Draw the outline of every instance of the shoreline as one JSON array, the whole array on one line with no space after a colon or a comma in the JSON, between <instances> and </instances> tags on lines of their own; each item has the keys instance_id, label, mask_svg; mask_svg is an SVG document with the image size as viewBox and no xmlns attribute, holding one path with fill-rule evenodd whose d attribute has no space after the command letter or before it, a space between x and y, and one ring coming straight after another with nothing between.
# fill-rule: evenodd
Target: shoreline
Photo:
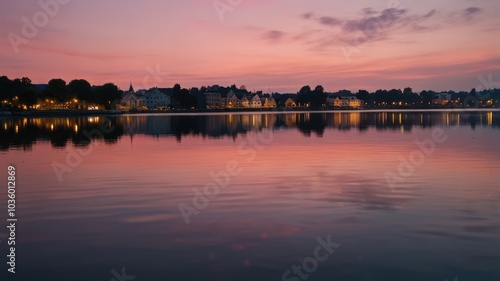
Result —
<instances>
[{"instance_id":1,"label":"shoreline","mask_svg":"<svg viewBox=\"0 0 500 281\"><path fill-rule=\"evenodd\" d=\"M125 111L109 110L44 110L22 111L0 111L0 117L48 117L81 116L93 116L114 115L118 116L127 115L216 115L239 114L277 114L300 113L335 113L342 112L346 113L397 112L473 112L496 111L500 111L500 108L493 107L489 108L466 108L458 107L456 108L400 108L360 109L319 109L297 108L257 109L248 108L242 109L233 109L229 110L225 109L217 110L173 110L167 111L149 110L129 112Z\"/></svg>"}]
</instances>

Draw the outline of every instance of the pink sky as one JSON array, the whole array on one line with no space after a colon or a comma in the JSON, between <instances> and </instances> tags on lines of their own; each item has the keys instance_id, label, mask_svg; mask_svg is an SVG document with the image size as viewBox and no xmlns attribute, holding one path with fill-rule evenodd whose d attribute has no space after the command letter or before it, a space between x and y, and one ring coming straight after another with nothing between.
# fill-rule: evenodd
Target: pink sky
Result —
<instances>
[{"instance_id":1,"label":"pink sky","mask_svg":"<svg viewBox=\"0 0 500 281\"><path fill-rule=\"evenodd\" d=\"M3 2L0 15L2 19L0 49L1 74L12 78L28 76L36 83L46 83L52 78L61 78L67 81L78 78L87 79L92 85L113 82L125 90L131 78L136 88L169 87L178 82L184 87L237 84L246 85L249 90L296 92L304 85L323 85L327 91L390 88L412 87L417 90L467 90L492 86L481 84L491 74L494 81L500 81L500 3L495 0L471 0L415 1L407 0L361 1L247 0L219 0L219 3L237 3L228 10L218 13L212 0L160 1L112 0L103 1L59 0L40 0L46 2L58 3L56 11L44 19L44 11L36 0ZM33 15L38 22L37 32L23 33L23 17L33 24Z\"/></svg>"}]
</instances>

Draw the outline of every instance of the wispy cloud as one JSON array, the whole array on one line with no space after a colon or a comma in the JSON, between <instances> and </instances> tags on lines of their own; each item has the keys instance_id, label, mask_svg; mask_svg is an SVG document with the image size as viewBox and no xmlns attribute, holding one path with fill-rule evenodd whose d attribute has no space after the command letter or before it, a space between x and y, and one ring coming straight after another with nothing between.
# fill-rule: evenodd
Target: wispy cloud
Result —
<instances>
[{"instance_id":1,"label":"wispy cloud","mask_svg":"<svg viewBox=\"0 0 500 281\"><path fill-rule=\"evenodd\" d=\"M333 26L337 26L342 24L342 21L336 18L335 18L328 16L323 16L318 19L319 23L324 24L322 25Z\"/></svg>"},{"instance_id":2,"label":"wispy cloud","mask_svg":"<svg viewBox=\"0 0 500 281\"><path fill-rule=\"evenodd\" d=\"M350 32L355 31L359 31L366 32L369 30L376 28L388 28L399 22L403 22L409 20L408 13L406 9L389 8L391 9L386 9L381 12L371 16L360 18L353 19L345 21L344 24L343 29Z\"/></svg>"},{"instance_id":3,"label":"wispy cloud","mask_svg":"<svg viewBox=\"0 0 500 281\"><path fill-rule=\"evenodd\" d=\"M369 7L365 7L367 8L362 9L362 13L365 15L370 15L377 14L377 10L376 12L373 8Z\"/></svg>"},{"instance_id":4,"label":"wispy cloud","mask_svg":"<svg viewBox=\"0 0 500 281\"><path fill-rule=\"evenodd\" d=\"M308 12L303 14L300 16L304 19L310 19L314 17L314 13L312 12Z\"/></svg>"},{"instance_id":5,"label":"wispy cloud","mask_svg":"<svg viewBox=\"0 0 500 281\"><path fill-rule=\"evenodd\" d=\"M471 7L457 11L444 13L434 9L422 14L413 13L409 10L404 8L390 8L379 10L369 7L362 9L356 14L350 17L344 17L340 15L332 15L322 14L311 11L300 14L300 18L305 21L315 23L319 26L310 29L311 35L304 31L296 32L289 31L285 38L285 33L281 31L268 31L262 36L266 39L275 42L287 41L285 39L297 42L301 42L309 46L314 45L313 49L321 49L340 44L353 44L357 45L393 39L402 34L414 34L432 31L461 23L469 22L471 20L483 11L480 7Z\"/></svg>"},{"instance_id":6,"label":"wispy cloud","mask_svg":"<svg viewBox=\"0 0 500 281\"><path fill-rule=\"evenodd\" d=\"M462 15L463 13L463 17L467 20L469 20L471 19L478 14L482 12L482 9L477 7L471 7L464 9Z\"/></svg>"},{"instance_id":7,"label":"wispy cloud","mask_svg":"<svg viewBox=\"0 0 500 281\"><path fill-rule=\"evenodd\" d=\"M277 30L274 30L266 32L263 36L265 39L273 41L277 41L283 38L286 34L285 32Z\"/></svg>"},{"instance_id":8,"label":"wispy cloud","mask_svg":"<svg viewBox=\"0 0 500 281\"><path fill-rule=\"evenodd\" d=\"M408 31L419 31L426 30L425 22L435 16L437 10L432 10L423 15L410 14L408 10L401 8L389 8L381 11L377 11L371 8L364 8L361 13L361 16L345 19L329 16L318 16L308 18L315 21L322 25L339 27L339 31L336 37L344 40L351 41L350 37L357 36L363 36L363 42L380 40L388 37L388 32L396 33L401 30Z\"/></svg>"},{"instance_id":9,"label":"wispy cloud","mask_svg":"<svg viewBox=\"0 0 500 281\"><path fill-rule=\"evenodd\" d=\"M350 17L344 17L336 15L323 15L312 11L301 14L300 18L305 21L316 23L318 26L311 30L310 34L306 31L301 31L296 33L290 32L288 38L284 38L283 33L267 32L263 35L265 39L270 39L274 42L283 41L287 39L308 45L310 48L318 50L341 44L362 44L390 39L398 34L413 32L423 32L433 29L435 24L432 23L437 14L437 10L431 10L425 14L418 15L410 13L407 9L399 8L390 8L379 11L369 7L361 10L357 15Z\"/></svg>"}]
</instances>

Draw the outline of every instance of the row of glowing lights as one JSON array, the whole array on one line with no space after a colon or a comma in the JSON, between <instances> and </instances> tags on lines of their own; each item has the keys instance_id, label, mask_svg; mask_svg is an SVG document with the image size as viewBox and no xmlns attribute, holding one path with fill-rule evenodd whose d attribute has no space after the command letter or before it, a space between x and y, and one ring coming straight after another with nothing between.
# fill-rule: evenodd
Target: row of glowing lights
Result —
<instances>
[{"instance_id":1,"label":"row of glowing lights","mask_svg":"<svg viewBox=\"0 0 500 281\"><path fill-rule=\"evenodd\" d=\"M15 125L15 132L16 134L19 133L19 125ZM78 133L78 127L79 129L78 125L74 125L74 129L75 133ZM54 125L52 123L50 126L51 131L55 130L54 129ZM7 130L8 130L8 128L7 124L4 124L4 129Z\"/></svg>"},{"instance_id":2,"label":"row of glowing lights","mask_svg":"<svg viewBox=\"0 0 500 281\"><path fill-rule=\"evenodd\" d=\"M54 100L46 99L45 101L46 103L50 103L52 104L56 102ZM74 99L71 101L65 103L67 104L71 103L75 102L73 103L77 103L79 102L78 99ZM7 100L3 100L3 103L9 103L9 101ZM16 96L12 99L14 100L18 100L18 97Z\"/></svg>"},{"instance_id":3,"label":"row of glowing lights","mask_svg":"<svg viewBox=\"0 0 500 281\"><path fill-rule=\"evenodd\" d=\"M228 114L228 122L238 121L242 123L242 125L263 125L267 127L271 123L268 116L261 117L254 115L237 115L240 116L233 121L233 114ZM350 125L352 126L359 125L361 121L361 113L340 113L335 113L332 117L332 121L338 122L339 125ZM377 120L383 124L403 125L403 120L407 118L405 113L393 113L381 112L381 115L377 117ZM297 115L287 115L285 118L285 123L289 125L297 122L297 117L304 121L310 121L310 113L304 113L304 116L300 117ZM456 114L452 113L446 115L445 124L450 125L450 120L454 120L458 124L460 124L460 113ZM487 124L492 126L493 116L493 112L488 112L486 116ZM135 119L139 123L143 124L147 123L147 117L143 117L139 119ZM131 117L126 117L127 123L132 126L137 126L138 124L132 124ZM419 119L422 125L424 121L424 116L422 113ZM323 114L325 122L328 118ZM426 119L430 121L430 115ZM483 120L481 115L481 122Z\"/></svg>"},{"instance_id":4,"label":"row of glowing lights","mask_svg":"<svg viewBox=\"0 0 500 281\"><path fill-rule=\"evenodd\" d=\"M453 103L459 103L460 101L460 99L456 99L458 100L443 100L443 102L445 101ZM403 102L393 102L392 101L392 105L399 105L399 106L403 105ZM379 105L390 105L391 103L383 102L379 103L377 104ZM493 103L493 99L489 99L491 100L487 100L487 104L491 104ZM413 105L418 103L406 103L405 101L404 105ZM424 102L422 101L419 103L423 104ZM430 103L431 102L427 103L430 104ZM376 103L375 101L374 103Z\"/></svg>"},{"instance_id":5,"label":"row of glowing lights","mask_svg":"<svg viewBox=\"0 0 500 281\"><path fill-rule=\"evenodd\" d=\"M49 104L50 103L52 105L69 105L75 103L76 105L79 101L78 99L74 99L71 101L64 103L57 103L57 101L46 99L45 102L45 104ZM32 106L37 109L44 105L43 103L42 104L38 104ZM7 100L3 100L2 103L7 104L13 104ZM92 107L89 107L89 109L98 109L97 105ZM18 99L18 97L17 96L12 99L15 101L19 100Z\"/></svg>"},{"instance_id":6,"label":"row of glowing lights","mask_svg":"<svg viewBox=\"0 0 500 281\"><path fill-rule=\"evenodd\" d=\"M347 115L344 113L336 113L340 117L338 121L340 122L344 121L359 122L359 113L354 116L349 115L349 117L342 115ZM487 122L490 126L492 123L492 112L487 112ZM87 122L94 123L99 121L99 117L89 117ZM260 121L255 119L255 116L253 116L251 121L253 125L254 124ZM398 120L401 125L402 122L402 114L398 114ZM77 133L79 129L78 125L75 123L74 128L75 133ZM391 117L393 125L395 122L395 114L393 113ZM449 124L450 120L450 116L446 115L446 123ZM15 125L15 132L18 133L19 129L19 125ZM382 116L379 118L385 123L387 116L385 118ZM4 129L8 131L8 127L7 123L4 123ZM54 124L50 124L50 128L52 132L54 129ZM456 121L460 121L460 114L457 115ZM305 115L305 120L309 120L309 114ZM25 126L27 123L27 119L22 120ZM270 122L267 119L263 122L267 124ZM421 123L423 123L423 115L421 115ZM69 128L69 120L67 120L66 124ZM382 115L387 115L387 113L383 113ZM230 116L230 120L232 120L232 116Z\"/></svg>"},{"instance_id":7,"label":"row of glowing lights","mask_svg":"<svg viewBox=\"0 0 500 281\"><path fill-rule=\"evenodd\" d=\"M99 121L99 117L89 117L88 120L89 123L95 123ZM76 123L74 126L74 129L75 133L78 133L79 129L79 127ZM15 133L18 133L19 131L19 125L15 125ZM6 123L4 123L4 130L8 131L8 124ZM52 132L53 131L55 126L53 125L55 124L50 124L50 128ZM23 121L23 125L26 125L27 123L27 119L24 119ZM69 121L67 119L66 124L69 128L70 126Z\"/></svg>"}]
</instances>

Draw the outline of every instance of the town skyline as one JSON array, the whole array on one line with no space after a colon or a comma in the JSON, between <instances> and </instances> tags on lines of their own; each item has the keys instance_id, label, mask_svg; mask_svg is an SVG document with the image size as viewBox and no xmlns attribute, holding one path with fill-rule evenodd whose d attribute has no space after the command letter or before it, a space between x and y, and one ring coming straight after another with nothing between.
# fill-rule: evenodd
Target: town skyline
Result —
<instances>
[{"instance_id":1,"label":"town skyline","mask_svg":"<svg viewBox=\"0 0 500 281\"><path fill-rule=\"evenodd\" d=\"M69 83L62 79L56 78L52 79L46 84L33 84L30 78L26 77L11 80L6 76L0 76L0 95L1 109L9 111L14 110L115 110L122 112L142 112L150 110L168 111L173 110L192 110L196 111L215 110L269 109L278 108L327 109L363 109L386 108L439 108L466 107L470 108L485 107L498 107L500 100L500 88L491 88L487 81L469 91L436 91L432 90L414 91L410 86L403 89L381 89L374 91L361 90L355 91L343 89L334 92L326 90L321 84L316 86L304 85L295 93L284 93L274 92L269 94L262 91L249 91L243 86L238 87L234 84L230 86L211 85L191 88L183 88L178 82L170 88L152 87L148 89L134 89L133 85L129 84L129 90L123 91L113 83L106 83L102 85L92 85L84 79L73 79ZM493 82L492 75L487 78Z\"/></svg>"},{"instance_id":2,"label":"town skyline","mask_svg":"<svg viewBox=\"0 0 500 281\"><path fill-rule=\"evenodd\" d=\"M0 48L0 60L5 68L4 73L10 77L28 76L37 84L42 84L55 76L68 81L75 78L85 79L95 85L112 81L125 90L132 79L135 85L143 84L163 86L178 83L188 88L204 85L245 85L249 89L278 92L293 92L303 85L322 85L328 90L345 89L374 91L378 89L411 87L416 90L456 91L469 90L477 86L478 78L498 73L500 69L500 39L496 36L500 20L496 16L500 11L500 5L495 1L442 1L438 3L427 1L358 1L354 3L333 3L329 1L257 1L193 0L179 3L120 1L97 2L91 1L43 0L38 3L9 2L1 12L3 23L0 29L4 35Z\"/></svg>"}]
</instances>

